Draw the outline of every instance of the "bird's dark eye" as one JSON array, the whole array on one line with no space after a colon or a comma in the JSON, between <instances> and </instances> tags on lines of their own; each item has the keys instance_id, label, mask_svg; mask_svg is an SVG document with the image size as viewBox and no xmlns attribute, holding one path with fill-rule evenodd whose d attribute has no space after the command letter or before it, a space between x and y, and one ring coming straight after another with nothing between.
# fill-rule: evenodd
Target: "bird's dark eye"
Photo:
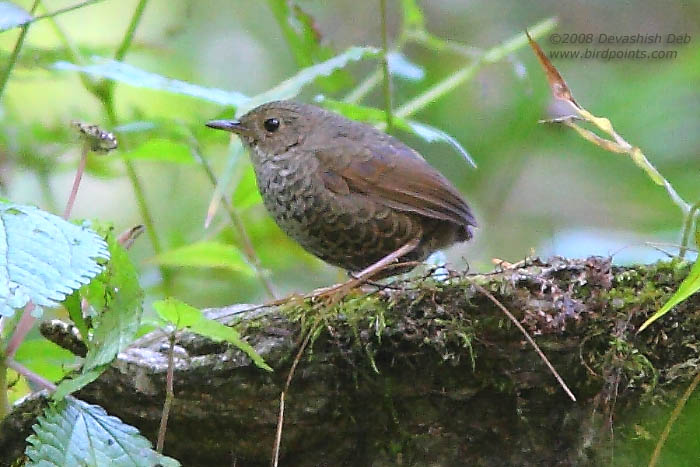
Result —
<instances>
[{"instance_id":1,"label":"bird's dark eye","mask_svg":"<svg viewBox=\"0 0 700 467\"><path fill-rule=\"evenodd\" d=\"M269 132L275 132L279 127L280 123L278 119L274 118L270 118L264 121L264 128Z\"/></svg>"}]
</instances>

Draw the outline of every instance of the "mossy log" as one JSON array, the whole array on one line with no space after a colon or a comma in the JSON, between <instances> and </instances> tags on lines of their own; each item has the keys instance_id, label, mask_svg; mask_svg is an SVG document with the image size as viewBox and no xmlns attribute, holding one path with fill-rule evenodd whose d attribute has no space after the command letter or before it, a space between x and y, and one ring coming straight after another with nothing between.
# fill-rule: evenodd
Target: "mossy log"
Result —
<instances>
[{"instance_id":1,"label":"mossy log","mask_svg":"<svg viewBox=\"0 0 700 467\"><path fill-rule=\"evenodd\" d=\"M286 400L280 466L480 465L485 466L599 465L596 439L608 436L611 413L638 406L644 397L660 397L694 377L698 362L699 296L692 297L643 333L635 334L640 324L668 298L688 272L688 264L675 261L646 266L614 267L607 259L531 261L486 275L457 276L447 281L428 279L407 282L370 294L353 294L331 309L300 302L272 308L237 306L207 311L210 316L235 324L274 370L273 374L258 369L238 350L187 333L180 335L176 349L175 400L168 425L165 452L188 466L269 466L278 418L280 393L304 334L313 329L313 337L298 365ZM121 354L110 370L76 396L101 406L155 440L165 394L168 336L161 331L146 336ZM0 427L0 453L20 454L39 404L26 401ZM579 400L572 403L523 336L493 303L475 289L475 281L491 292L525 325Z\"/></svg>"}]
</instances>

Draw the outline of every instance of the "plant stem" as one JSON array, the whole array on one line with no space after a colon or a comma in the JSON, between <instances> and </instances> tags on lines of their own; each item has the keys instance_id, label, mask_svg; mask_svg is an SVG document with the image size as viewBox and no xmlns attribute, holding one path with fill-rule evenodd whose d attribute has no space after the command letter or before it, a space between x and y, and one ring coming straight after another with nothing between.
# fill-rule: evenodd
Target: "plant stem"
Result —
<instances>
[{"instance_id":1,"label":"plant stem","mask_svg":"<svg viewBox=\"0 0 700 467\"><path fill-rule=\"evenodd\" d=\"M73 184L72 189L63 214L63 218L67 220L70 216L77 194L78 190L83 174L85 170L89 147L88 143L83 143L79 164L78 168L76 172Z\"/></svg>"},{"instance_id":2,"label":"plant stem","mask_svg":"<svg viewBox=\"0 0 700 467\"><path fill-rule=\"evenodd\" d=\"M276 296L271 282L261 267L261 263L250 238L246 230L243 222L239 214L229 202L227 198L222 196L221 201L232 223L238 234L242 244L242 250L250 263L269 297L275 300ZM199 152L196 141L191 140L191 152L201 165L210 181L215 188L219 184L215 174L208 162Z\"/></svg>"},{"instance_id":3,"label":"plant stem","mask_svg":"<svg viewBox=\"0 0 700 467\"><path fill-rule=\"evenodd\" d=\"M662 449L668 438L672 427L680 415L688 400L697 387L700 382L700 372L698 372L695 377L682 396L675 407L665 427L658 440L651 458L648 467L654 467L658 462Z\"/></svg>"},{"instance_id":4,"label":"plant stem","mask_svg":"<svg viewBox=\"0 0 700 467\"><path fill-rule=\"evenodd\" d=\"M680 258L684 258L687 252L690 236L692 230L693 222L700 207L700 200L690 207L690 209L687 214L684 222L684 226L682 235L681 246L679 253Z\"/></svg>"},{"instance_id":5,"label":"plant stem","mask_svg":"<svg viewBox=\"0 0 700 467\"><path fill-rule=\"evenodd\" d=\"M131 45L135 32L142 18L146 6L149 0L140 0L133 14L129 25L120 45L117 50L114 57L115 61L122 61Z\"/></svg>"},{"instance_id":6,"label":"plant stem","mask_svg":"<svg viewBox=\"0 0 700 467\"><path fill-rule=\"evenodd\" d=\"M43 389L46 389L52 392L56 390L56 386L54 383L32 371L12 359L7 362L7 366L15 371L22 376L27 380L39 386Z\"/></svg>"},{"instance_id":7,"label":"plant stem","mask_svg":"<svg viewBox=\"0 0 700 467\"><path fill-rule=\"evenodd\" d=\"M426 91L407 102L395 111L395 115L403 118L411 115L421 110L429 104L455 89L455 88L469 79L486 63L495 63L522 47L528 45L528 41L524 32L507 41L486 51L483 55L474 62L464 67L442 81L437 83ZM551 30L556 24L556 20L552 17L538 23L528 31L533 38L541 36Z\"/></svg>"},{"instance_id":8,"label":"plant stem","mask_svg":"<svg viewBox=\"0 0 700 467\"><path fill-rule=\"evenodd\" d=\"M50 18L87 6L104 1L105 0L86 0L86 1L48 13L38 16L36 16L26 23L24 24L26 25L45 19Z\"/></svg>"},{"instance_id":9,"label":"plant stem","mask_svg":"<svg viewBox=\"0 0 700 467\"><path fill-rule=\"evenodd\" d=\"M0 355L0 422L4 419L10 411L11 409L9 401L7 381L7 368L4 357Z\"/></svg>"},{"instance_id":10,"label":"plant stem","mask_svg":"<svg viewBox=\"0 0 700 467\"><path fill-rule=\"evenodd\" d=\"M0 100L1 98L12 71L19 55L19 53L23 45L29 26L28 22L21 27L20 33L7 65L2 75L0 75ZM35 0L30 10L30 14L34 12L39 4L40 0Z\"/></svg>"},{"instance_id":11,"label":"plant stem","mask_svg":"<svg viewBox=\"0 0 700 467\"><path fill-rule=\"evenodd\" d=\"M392 95L391 90L391 79L388 60L388 49L387 26L387 15L386 0L380 0L381 24L382 56L383 82L384 105L386 115L387 131L391 132L393 128Z\"/></svg>"},{"instance_id":12,"label":"plant stem","mask_svg":"<svg viewBox=\"0 0 700 467\"><path fill-rule=\"evenodd\" d=\"M8 364L14 356L18 348L28 333L32 328L36 320L31 314L35 307L35 305L30 301L24 308L22 314L18 323L15 327L5 350L4 348L6 361Z\"/></svg>"},{"instance_id":13,"label":"plant stem","mask_svg":"<svg viewBox=\"0 0 700 467\"><path fill-rule=\"evenodd\" d=\"M166 394L158 433L156 450L159 454L163 452L166 431L169 414L174 398L174 349L176 337L176 330L173 330L169 340L168 365L166 377Z\"/></svg>"},{"instance_id":14,"label":"plant stem","mask_svg":"<svg viewBox=\"0 0 700 467\"><path fill-rule=\"evenodd\" d=\"M352 103L357 103L376 87L382 80L382 70L378 68L369 75L353 90L343 99L345 102Z\"/></svg>"}]
</instances>

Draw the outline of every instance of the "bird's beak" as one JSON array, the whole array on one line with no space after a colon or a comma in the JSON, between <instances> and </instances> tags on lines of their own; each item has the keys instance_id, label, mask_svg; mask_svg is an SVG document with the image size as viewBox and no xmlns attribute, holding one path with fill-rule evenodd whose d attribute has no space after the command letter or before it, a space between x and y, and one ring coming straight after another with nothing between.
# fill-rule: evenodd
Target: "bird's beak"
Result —
<instances>
[{"instance_id":1,"label":"bird's beak","mask_svg":"<svg viewBox=\"0 0 700 467\"><path fill-rule=\"evenodd\" d=\"M240 121L234 120L213 120L206 123L207 127L215 129L223 130L239 134L245 134L249 130L242 125Z\"/></svg>"}]
</instances>

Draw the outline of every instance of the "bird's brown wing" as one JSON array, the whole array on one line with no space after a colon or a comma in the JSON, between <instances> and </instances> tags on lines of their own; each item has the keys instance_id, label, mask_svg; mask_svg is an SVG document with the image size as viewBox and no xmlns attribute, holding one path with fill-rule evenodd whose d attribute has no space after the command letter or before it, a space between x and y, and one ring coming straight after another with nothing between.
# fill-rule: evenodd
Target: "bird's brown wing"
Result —
<instances>
[{"instance_id":1,"label":"bird's brown wing","mask_svg":"<svg viewBox=\"0 0 700 467\"><path fill-rule=\"evenodd\" d=\"M448 180L428 164L417 152L392 138L393 142L383 141L379 144L360 144L356 141L336 141L333 147L321 149L316 152L320 165L321 177L329 190L339 194L360 193L376 202L398 210L412 212L431 218L444 220L463 227L476 226L475 220L468 206L460 194Z\"/></svg>"}]
</instances>

